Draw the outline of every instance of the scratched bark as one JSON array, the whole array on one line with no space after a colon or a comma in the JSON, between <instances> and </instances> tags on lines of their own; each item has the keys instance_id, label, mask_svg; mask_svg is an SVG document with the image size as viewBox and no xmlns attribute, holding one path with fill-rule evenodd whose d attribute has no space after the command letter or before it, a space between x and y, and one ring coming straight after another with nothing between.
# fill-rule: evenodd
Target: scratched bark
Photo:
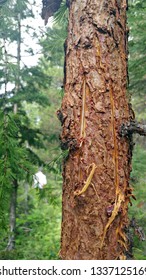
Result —
<instances>
[{"instance_id":1,"label":"scratched bark","mask_svg":"<svg viewBox=\"0 0 146 280\"><path fill-rule=\"evenodd\" d=\"M63 176L63 198L62 205L63 209L62 224L61 249L60 254L62 259L83 260L90 259L124 259L128 250L129 242L126 236L126 228L128 224L127 211L128 205L132 191L129 186L129 179L131 167L131 145L128 138L122 138L119 133L119 129L123 123L131 120L133 115L126 96L127 78L127 37L126 14L126 5L125 1L95 0L74 0L70 6L70 10L66 55L66 59L65 94L63 99L61 111L63 116L61 140L63 149L69 148L69 155L64 163ZM86 190L81 193L84 187Z\"/></svg>"}]
</instances>

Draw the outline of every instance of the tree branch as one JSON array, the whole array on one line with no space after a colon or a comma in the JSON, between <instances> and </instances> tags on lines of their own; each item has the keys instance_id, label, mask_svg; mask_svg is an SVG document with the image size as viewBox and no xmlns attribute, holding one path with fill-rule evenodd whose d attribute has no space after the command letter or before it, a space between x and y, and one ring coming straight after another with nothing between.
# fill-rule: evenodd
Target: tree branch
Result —
<instances>
[{"instance_id":1,"label":"tree branch","mask_svg":"<svg viewBox=\"0 0 146 280\"><path fill-rule=\"evenodd\" d=\"M123 137L128 136L132 134L136 133L140 135L146 136L146 125L139 123L135 121L130 121L130 122L126 124L122 124L121 128L120 129L120 135Z\"/></svg>"}]
</instances>

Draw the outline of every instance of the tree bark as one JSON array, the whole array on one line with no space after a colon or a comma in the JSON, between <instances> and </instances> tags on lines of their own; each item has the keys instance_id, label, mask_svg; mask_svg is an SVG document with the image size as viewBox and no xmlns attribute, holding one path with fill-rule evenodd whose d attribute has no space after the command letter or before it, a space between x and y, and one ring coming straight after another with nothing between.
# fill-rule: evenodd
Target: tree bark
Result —
<instances>
[{"instance_id":1,"label":"tree bark","mask_svg":"<svg viewBox=\"0 0 146 280\"><path fill-rule=\"evenodd\" d=\"M62 259L82 260L91 259L125 259L129 246L129 242L126 233L128 222L127 211L132 191L129 185L129 180L131 168L132 145L129 138L122 138L119 133L119 129L123 123L130 121L133 117L133 113L126 97L127 77L127 39L126 12L127 6L126 1L99 0L73 0L70 6L70 11L68 33L68 37L66 42L65 81L64 87L65 93L62 104L61 112L62 116L62 133L60 137L63 149L69 149L69 154L64 163L63 174L62 226L61 245L60 255Z\"/></svg>"}]
</instances>

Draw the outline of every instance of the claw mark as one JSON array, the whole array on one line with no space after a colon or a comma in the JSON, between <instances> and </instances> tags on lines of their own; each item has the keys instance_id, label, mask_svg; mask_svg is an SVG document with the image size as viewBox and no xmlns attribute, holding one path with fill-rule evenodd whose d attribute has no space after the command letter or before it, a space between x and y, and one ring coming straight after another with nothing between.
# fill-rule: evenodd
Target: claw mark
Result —
<instances>
[{"instance_id":1,"label":"claw mark","mask_svg":"<svg viewBox=\"0 0 146 280\"><path fill-rule=\"evenodd\" d=\"M116 232L116 234L121 236L121 237L126 243L127 239L126 235L122 232L121 228L118 228Z\"/></svg>"},{"instance_id":2,"label":"claw mark","mask_svg":"<svg viewBox=\"0 0 146 280\"><path fill-rule=\"evenodd\" d=\"M91 183L93 176L95 172L95 169L98 167L94 164L96 163L93 163L91 164L92 168L88 177L86 181L84 186L81 191L78 191L78 190L73 193L75 194L73 195L78 196L84 193L87 189Z\"/></svg>"},{"instance_id":3,"label":"claw mark","mask_svg":"<svg viewBox=\"0 0 146 280\"><path fill-rule=\"evenodd\" d=\"M107 223L104 229L104 232L102 237L100 249L102 249L107 232L110 226L119 212L121 205L121 203L125 201L124 194L120 192L119 185L118 168L118 149L116 137L115 118L114 120L115 114L115 108L112 89L111 87L110 92L111 110L111 120L113 133L114 147L114 153L113 157L114 161L114 173L115 183L116 195L115 199L114 208L112 212L112 214Z\"/></svg>"},{"instance_id":4,"label":"claw mark","mask_svg":"<svg viewBox=\"0 0 146 280\"><path fill-rule=\"evenodd\" d=\"M111 109L111 120L113 133L114 147L114 156L113 156L115 168L115 179L116 195L117 198L117 195L119 191L119 185L118 170L118 150L116 136L115 121L114 116L115 118L115 107L113 98L113 94L112 89L110 89L110 93Z\"/></svg>"},{"instance_id":5,"label":"claw mark","mask_svg":"<svg viewBox=\"0 0 146 280\"><path fill-rule=\"evenodd\" d=\"M80 134L80 138L85 138L86 135L85 130L85 112L86 98L86 81L84 78L83 85L83 92L82 101L82 105L81 120L81 125Z\"/></svg>"},{"instance_id":6,"label":"claw mark","mask_svg":"<svg viewBox=\"0 0 146 280\"><path fill-rule=\"evenodd\" d=\"M94 184L92 182L91 184L95 192L98 199L99 199L99 197L97 193L97 191Z\"/></svg>"}]
</instances>

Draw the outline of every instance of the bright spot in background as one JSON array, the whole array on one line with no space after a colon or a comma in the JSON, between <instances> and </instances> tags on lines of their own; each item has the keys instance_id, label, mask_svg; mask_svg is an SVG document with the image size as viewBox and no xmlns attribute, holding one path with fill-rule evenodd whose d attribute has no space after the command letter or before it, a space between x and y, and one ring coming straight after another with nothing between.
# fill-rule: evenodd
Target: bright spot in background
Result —
<instances>
[{"instance_id":1,"label":"bright spot in background","mask_svg":"<svg viewBox=\"0 0 146 280\"><path fill-rule=\"evenodd\" d=\"M47 184L47 180L46 175L41 172L43 171L39 171L34 175L33 176L33 181L34 179L33 187L36 188L38 187L39 189L43 189L43 187Z\"/></svg>"}]
</instances>

